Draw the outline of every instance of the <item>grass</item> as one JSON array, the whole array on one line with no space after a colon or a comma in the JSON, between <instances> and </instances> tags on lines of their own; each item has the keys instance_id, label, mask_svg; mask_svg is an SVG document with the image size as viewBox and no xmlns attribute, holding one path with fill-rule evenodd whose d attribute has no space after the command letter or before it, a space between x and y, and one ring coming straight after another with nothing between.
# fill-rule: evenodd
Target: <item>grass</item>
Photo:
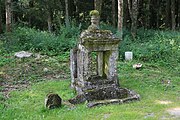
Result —
<instances>
[{"instance_id":1,"label":"grass","mask_svg":"<svg viewBox=\"0 0 180 120\"><path fill-rule=\"evenodd\" d=\"M61 96L63 100L68 100L76 95L75 91L70 88L69 52L64 52L69 50L74 44L80 31L74 28L70 30L64 28L58 35L52 35L46 32L41 32L35 29L21 28L17 28L12 34L7 36L3 35L0 38L0 86L0 92L6 88L8 88L12 92L6 91L0 93L0 120L41 120L39 119L48 120L99 120L103 119L116 120L141 120L145 119L150 120L168 119L176 120L177 118L168 114L167 109L176 107L180 107L180 78L179 49L180 45L179 38L180 33L178 32L159 31L149 30L148 31L140 30L138 32L136 41L132 41L130 34L125 31L123 40L120 45L120 61L118 61L118 73L121 87L128 88L135 91L140 94L142 100L134 102L120 105L117 104L104 106L100 106L92 108L87 108L86 103L78 105L73 109L64 102L61 108L51 110L47 110L44 106L44 100L46 95L51 92L57 93ZM25 50L42 53L39 59L35 54L30 58L22 59L18 59L13 56L15 51L19 51L21 50ZM124 52L129 50L133 51L135 61L123 62ZM133 69L132 65L139 62L143 64L143 68L139 70ZM157 101L170 101L173 103L167 104L161 104ZM170 84L165 83L169 80L170 80ZM9 97L8 100L3 94ZM24 85L29 85L26 89Z\"/></svg>"},{"instance_id":2,"label":"grass","mask_svg":"<svg viewBox=\"0 0 180 120\"><path fill-rule=\"evenodd\" d=\"M76 109L71 109L67 104L63 104L62 108L51 110L47 110L44 106L44 99L46 95L50 92L58 93L62 97L63 101L69 99L75 96L74 90L70 89L70 80L58 80L46 81L35 83L27 89L23 89L18 91L14 91L10 93L10 98L3 103L5 104L1 104L0 109L1 112L0 119L6 120L15 119L32 120L30 119L37 120L41 119L50 120L60 120L58 119L67 120L97 120L102 119L119 120L117 119L126 120L139 120L147 118L149 120L156 120L161 119L164 115L167 118L172 118L165 112L169 108L180 106L179 100L180 98L179 94L180 90L179 86L180 84L180 79L177 75L179 71L171 71L171 70L153 63L143 63L143 69L139 70L132 69L132 64L136 63L136 61L131 62L118 62L119 77L120 81L122 87L126 87L130 89L134 90L141 95L141 100L137 102L119 105L118 104L103 106L96 107L91 109L87 108L85 104L76 105ZM167 86L161 82L164 79L171 79L171 85ZM156 103L159 100L165 101L167 100L173 103L166 105Z\"/></svg>"}]
</instances>

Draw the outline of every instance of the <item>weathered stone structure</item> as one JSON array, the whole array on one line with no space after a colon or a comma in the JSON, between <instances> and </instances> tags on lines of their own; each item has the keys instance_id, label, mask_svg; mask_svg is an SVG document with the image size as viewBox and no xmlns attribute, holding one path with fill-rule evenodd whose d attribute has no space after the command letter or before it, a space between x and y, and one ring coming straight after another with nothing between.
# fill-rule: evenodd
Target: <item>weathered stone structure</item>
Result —
<instances>
[{"instance_id":1,"label":"weathered stone structure","mask_svg":"<svg viewBox=\"0 0 180 120\"><path fill-rule=\"evenodd\" d=\"M76 98L69 100L72 103L80 103L86 100L89 101L88 107L89 106L90 107L101 104L115 103L119 103L126 102L130 100L138 100L140 96L136 94L136 93L124 88L119 88L118 74L117 71L118 49L119 44L120 40L113 35L111 31L107 30L99 30L99 20L97 16L91 18L91 24L88 29L82 32L78 41L77 46L76 48L72 49L70 53L71 53L70 57L71 61L71 78L72 80L71 87L76 89L78 95ZM96 57L95 61L92 61L93 57ZM99 102L101 100L106 100L106 102L104 101ZM99 101L98 103L97 100Z\"/></svg>"}]
</instances>

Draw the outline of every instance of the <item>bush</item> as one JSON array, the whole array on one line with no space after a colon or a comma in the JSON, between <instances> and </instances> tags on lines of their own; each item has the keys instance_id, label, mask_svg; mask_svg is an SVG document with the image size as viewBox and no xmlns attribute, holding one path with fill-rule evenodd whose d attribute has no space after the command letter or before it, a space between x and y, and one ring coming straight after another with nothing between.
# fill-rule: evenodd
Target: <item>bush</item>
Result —
<instances>
[{"instance_id":1,"label":"bush","mask_svg":"<svg viewBox=\"0 0 180 120\"><path fill-rule=\"evenodd\" d=\"M6 46L10 46L5 48L9 49L7 50L13 51L11 50L16 51L23 50L41 52L45 54L52 55L58 54L58 53L67 51L69 50L75 45L76 41L78 35L80 30L77 28L73 26L71 28L67 28L63 26L62 27L58 34L57 35L44 31L36 30L32 28L19 27L12 32L12 34L6 36L11 36L6 39Z\"/></svg>"},{"instance_id":2,"label":"bush","mask_svg":"<svg viewBox=\"0 0 180 120\"><path fill-rule=\"evenodd\" d=\"M133 51L134 57L135 59L145 61L154 61L175 62L175 63L180 62L180 34L179 32L167 31L163 31L147 30L139 29L137 33L137 39L135 40L132 39L130 33L126 31L123 40L120 45L120 54L121 58L124 58L124 52L127 51Z\"/></svg>"},{"instance_id":3,"label":"bush","mask_svg":"<svg viewBox=\"0 0 180 120\"><path fill-rule=\"evenodd\" d=\"M133 40L131 34L128 30L124 30L123 33L123 40L121 41L119 49L120 53L120 58L124 60L124 52L127 51L132 51L134 56L134 59L142 61L162 61L164 62L177 64L180 60L180 34L179 32L171 31L161 31L149 30L139 29L137 33L136 40ZM2 48L0 52L3 53L3 51L8 50L11 52L13 51L28 50L50 55L57 55L64 52L68 51L73 47L75 46L76 42L76 40L80 34L80 27L78 28L73 25L70 27L66 27L62 26L60 30L55 34L49 33L45 31L36 30L32 28L29 28L19 27L13 31L13 33L6 35L7 37L3 39L5 45L3 49ZM107 29L112 30L114 34L116 30L116 29L111 26L102 23L101 25L101 29ZM118 32L117 35L119 34Z\"/></svg>"}]
</instances>

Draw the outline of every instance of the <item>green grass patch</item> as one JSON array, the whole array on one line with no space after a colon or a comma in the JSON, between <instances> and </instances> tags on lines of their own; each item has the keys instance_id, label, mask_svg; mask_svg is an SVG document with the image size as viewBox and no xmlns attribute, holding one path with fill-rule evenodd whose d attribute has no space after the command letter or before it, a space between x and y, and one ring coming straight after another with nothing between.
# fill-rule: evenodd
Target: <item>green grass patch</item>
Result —
<instances>
[{"instance_id":1,"label":"green grass patch","mask_svg":"<svg viewBox=\"0 0 180 120\"><path fill-rule=\"evenodd\" d=\"M141 95L141 100L135 102L119 105L118 104L103 106L99 106L91 109L86 107L86 103L77 105L75 109L71 109L68 105L64 104L61 108L51 110L47 110L44 106L44 100L46 95L51 92L57 93L61 96L63 100L67 100L75 96L76 94L74 90L70 89L70 80L64 80L66 79L70 79L69 60L69 51L75 44L80 32L79 28L73 26L70 28L63 27L58 33L54 34L29 28L16 28L12 33L3 35L0 39L0 83L6 83L11 86L11 85L32 84L26 89L19 86L19 90L14 91L9 94L10 98L6 100L1 92L0 95L0 119L5 120L42 120L40 119L49 120L98 120L102 119L117 120L142 120L146 119L151 120L157 120L161 119L165 116L168 119L174 119L173 117L166 113L167 108L180 107L179 99L180 101L180 63L180 32L147 30L139 29L137 35L136 40L133 41L129 31L124 31L123 40L120 45L120 57L121 61L118 62L118 73L120 82L120 86L134 90ZM38 59L34 56L30 58L20 59L13 57L14 52L21 50L26 50L38 53L41 53L42 56ZM132 51L134 56L135 61L131 61L129 62L123 61L125 51ZM143 64L143 68L139 70L133 69L132 65L139 62ZM171 104L160 104L156 101L171 101ZM104 25L101 27L112 29L115 34L115 29ZM170 85L163 81L170 81Z\"/></svg>"},{"instance_id":2,"label":"green grass patch","mask_svg":"<svg viewBox=\"0 0 180 120\"><path fill-rule=\"evenodd\" d=\"M136 61L130 62L119 62L118 65L119 76L120 82L122 87L126 87L130 89L134 90L141 95L141 99L142 100L126 104L118 105L118 104L103 106L92 108L87 108L85 102L84 104L76 105L76 109L70 109L70 107L65 104L60 108L52 110L47 110L44 106L44 100L46 95L50 92L57 93L61 96L63 100L68 100L76 95L74 90L70 89L70 80L57 81L47 81L36 83L28 89L17 91L11 92L10 97L6 102L5 108L1 106L1 113L0 118L4 120L15 119L32 120L30 119L60 120L58 119L69 120L71 119L76 120L92 120L107 119L114 120L118 119L125 120L136 120L134 119L142 120L146 118L150 120L156 120L160 119L164 116L167 116L166 109L173 107L180 106L179 99L179 95L180 87L179 89L180 82L179 84L180 79L176 75L178 71L171 71L164 67L160 67L151 63L143 63L143 68L140 70L136 70L131 67ZM171 83L168 87L160 81L163 79L171 79ZM159 100L165 101L167 100L173 103L166 105L156 103ZM152 116L147 116L152 113Z\"/></svg>"}]
</instances>

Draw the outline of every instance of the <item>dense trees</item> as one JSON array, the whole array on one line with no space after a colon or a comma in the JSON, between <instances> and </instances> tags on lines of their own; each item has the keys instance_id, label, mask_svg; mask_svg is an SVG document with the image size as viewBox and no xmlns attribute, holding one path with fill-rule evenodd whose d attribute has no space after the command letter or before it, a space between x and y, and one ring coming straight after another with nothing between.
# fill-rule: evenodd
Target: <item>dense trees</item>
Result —
<instances>
[{"instance_id":1,"label":"dense trees","mask_svg":"<svg viewBox=\"0 0 180 120\"><path fill-rule=\"evenodd\" d=\"M60 29L61 25L66 24L66 26L73 22L73 24L78 24L82 23L89 24L89 11L93 9L97 9L101 14L101 21L112 25L118 28L121 32L122 26L131 30L133 36L137 35L136 34L136 29L140 27L158 29L173 29L171 30L179 29L180 23L180 0L0 0L0 33L6 29L6 31L11 31L12 24L15 25L23 25L40 29L45 30L51 31Z\"/></svg>"}]
</instances>

